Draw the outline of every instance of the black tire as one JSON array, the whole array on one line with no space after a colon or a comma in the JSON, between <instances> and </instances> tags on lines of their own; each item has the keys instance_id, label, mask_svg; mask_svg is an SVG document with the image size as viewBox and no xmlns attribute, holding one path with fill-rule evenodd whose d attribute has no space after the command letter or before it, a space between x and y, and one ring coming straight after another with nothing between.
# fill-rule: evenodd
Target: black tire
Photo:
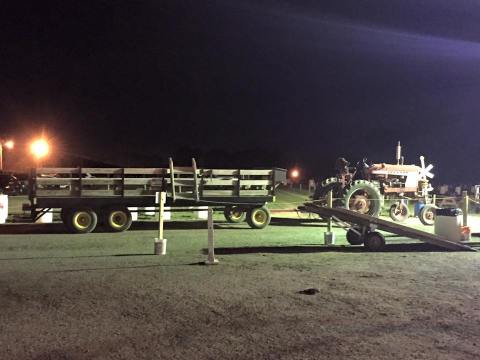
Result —
<instances>
[{"instance_id":1,"label":"black tire","mask_svg":"<svg viewBox=\"0 0 480 360\"><path fill-rule=\"evenodd\" d=\"M69 231L73 233L80 233L80 234L93 232L92 231L96 228L98 219L96 212L90 208L75 208L64 211L64 223Z\"/></svg>"},{"instance_id":2,"label":"black tire","mask_svg":"<svg viewBox=\"0 0 480 360\"><path fill-rule=\"evenodd\" d=\"M246 212L242 208L235 206L227 206L224 210L224 215L226 219L229 223L240 223L246 220Z\"/></svg>"},{"instance_id":3,"label":"black tire","mask_svg":"<svg viewBox=\"0 0 480 360\"><path fill-rule=\"evenodd\" d=\"M384 236L380 233L376 231L372 231L374 232L370 232L366 235L364 244L366 248L370 251L375 252L381 251L385 246L385 240Z\"/></svg>"},{"instance_id":4,"label":"black tire","mask_svg":"<svg viewBox=\"0 0 480 360\"><path fill-rule=\"evenodd\" d=\"M435 212L436 206L432 204L426 204L420 211L418 216L422 224L425 225L429 226L434 225L435 219Z\"/></svg>"},{"instance_id":5,"label":"black tire","mask_svg":"<svg viewBox=\"0 0 480 360\"><path fill-rule=\"evenodd\" d=\"M409 218L410 212L408 206L404 204L400 203L395 203L390 207L389 214L391 219L396 222L403 222Z\"/></svg>"},{"instance_id":6,"label":"black tire","mask_svg":"<svg viewBox=\"0 0 480 360\"><path fill-rule=\"evenodd\" d=\"M345 194L344 199L345 208L367 215L378 217L381 211L383 204L383 198L378 188L370 182L363 180L357 180L350 186Z\"/></svg>"},{"instance_id":7,"label":"black tire","mask_svg":"<svg viewBox=\"0 0 480 360\"><path fill-rule=\"evenodd\" d=\"M356 233L351 229L349 229L346 234L346 238L349 244L352 245L362 245L364 242L363 236ZM361 232L360 229L356 228L354 229L360 232Z\"/></svg>"},{"instance_id":8,"label":"black tire","mask_svg":"<svg viewBox=\"0 0 480 360\"><path fill-rule=\"evenodd\" d=\"M257 208L249 209L247 212L247 222L250 227L254 229L262 229L266 227L270 223L271 217L269 210L265 207L259 207L261 208Z\"/></svg>"},{"instance_id":9,"label":"black tire","mask_svg":"<svg viewBox=\"0 0 480 360\"><path fill-rule=\"evenodd\" d=\"M103 225L108 231L115 232L122 232L127 230L131 227L132 223L132 216L130 212L127 207L121 206L114 206L109 208L102 211L103 219Z\"/></svg>"}]
</instances>

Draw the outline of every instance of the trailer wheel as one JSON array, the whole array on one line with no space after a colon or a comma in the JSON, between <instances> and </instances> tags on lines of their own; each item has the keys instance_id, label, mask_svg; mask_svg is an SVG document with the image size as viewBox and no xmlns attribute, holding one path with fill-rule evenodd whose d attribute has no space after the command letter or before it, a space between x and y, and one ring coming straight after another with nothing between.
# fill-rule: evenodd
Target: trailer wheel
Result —
<instances>
[{"instance_id":1,"label":"trailer wheel","mask_svg":"<svg viewBox=\"0 0 480 360\"><path fill-rule=\"evenodd\" d=\"M269 210L265 207L259 207L261 208L257 208L249 209L247 213L247 222L250 227L256 229L262 229L264 228L270 223L271 217Z\"/></svg>"},{"instance_id":2,"label":"trailer wheel","mask_svg":"<svg viewBox=\"0 0 480 360\"><path fill-rule=\"evenodd\" d=\"M389 213L391 219L397 222L402 222L408 219L410 211L407 205L400 203L395 203L397 204L393 204L390 208Z\"/></svg>"},{"instance_id":3,"label":"trailer wheel","mask_svg":"<svg viewBox=\"0 0 480 360\"><path fill-rule=\"evenodd\" d=\"M385 240L384 236L380 233L376 231L374 231L367 234L365 240L364 244L369 251L375 252L380 251L384 248L385 244Z\"/></svg>"},{"instance_id":4,"label":"trailer wheel","mask_svg":"<svg viewBox=\"0 0 480 360\"><path fill-rule=\"evenodd\" d=\"M74 233L90 233L96 228L98 219L97 214L92 209L88 208L73 208L65 211L63 216L64 218L64 222L68 230Z\"/></svg>"},{"instance_id":5,"label":"trailer wheel","mask_svg":"<svg viewBox=\"0 0 480 360\"><path fill-rule=\"evenodd\" d=\"M435 221L435 212L436 206L432 204L424 205L420 212L418 217L423 225L433 225Z\"/></svg>"},{"instance_id":6,"label":"trailer wheel","mask_svg":"<svg viewBox=\"0 0 480 360\"><path fill-rule=\"evenodd\" d=\"M363 236L358 234L351 229L349 229L346 234L346 238L347 240L350 245L362 245L364 242ZM362 231L356 227L354 229L360 232Z\"/></svg>"},{"instance_id":7,"label":"trailer wheel","mask_svg":"<svg viewBox=\"0 0 480 360\"><path fill-rule=\"evenodd\" d=\"M224 209L224 215L226 219L229 223L239 223L245 221L246 217L246 213L245 212L242 208L235 206L229 206Z\"/></svg>"},{"instance_id":8,"label":"trailer wheel","mask_svg":"<svg viewBox=\"0 0 480 360\"><path fill-rule=\"evenodd\" d=\"M112 207L104 211L104 225L111 231L116 232L120 232L125 231L129 229L132 223L132 216L130 211L126 207L120 206L118 207Z\"/></svg>"}]
</instances>

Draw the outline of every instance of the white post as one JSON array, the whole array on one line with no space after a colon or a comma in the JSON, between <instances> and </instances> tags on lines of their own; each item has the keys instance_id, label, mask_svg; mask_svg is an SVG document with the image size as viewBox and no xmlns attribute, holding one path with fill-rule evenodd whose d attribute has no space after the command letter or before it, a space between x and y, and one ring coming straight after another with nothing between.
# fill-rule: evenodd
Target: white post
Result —
<instances>
[{"instance_id":1,"label":"white post","mask_svg":"<svg viewBox=\"0 0 480 360\"><path fill-rule=\"evenodd\" d=\"M327 228L327 232L324 233L324 245L331 245L335 244L335 235L332 231L332 217L328 217ZM327 207L332 209L333 205L333 194L332 190L330 190L327 195Z\"/></svg>"},{"instance_id":2,"label":"white post","mask_svg":"<svg viewBox=\"0 0 480 360\"><path fill-rule=\"evenodd\" d=\"M214 249L214 238L213 217L213 209L209 207L208 212L208 257L206 261L205 262L206 265L211 265L218 264L218 260L216 258L215 260Z\"/></svg>"},{"instance_id":3,"label":"white post","mask_svg":"<svg viewBox=\"0 0 480 360\"><path fill-rule=\"evenodd\" d=\"M166 199L166 192L162 192L160 193L156 193L157 202L159 203L159 227L158 236L155 240L154 247L154 255L166 255L166 251L167 239L163 239L164 225L163 227L164 217L164 206Z\"/></svg>"}]
</instances>

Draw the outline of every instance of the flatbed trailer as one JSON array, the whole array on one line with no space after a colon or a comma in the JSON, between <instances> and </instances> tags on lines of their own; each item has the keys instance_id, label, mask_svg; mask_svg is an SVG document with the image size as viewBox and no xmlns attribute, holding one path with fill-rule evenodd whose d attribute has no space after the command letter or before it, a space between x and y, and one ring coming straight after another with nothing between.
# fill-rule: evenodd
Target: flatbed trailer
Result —
<instances>
[{"instance_id":1,"label":"flatbed trailer","mask_svg":"<svg viewBox=\"0 0 480 360\"><path fill-rule=\"evenodd\" d=\"M363 214L343 208L330 208L315 202L309 202L298 208L302 211L311 213L315 213L324 218L331 218L338 224L347 230L347 241L353 245L360 245L364 244L367 248L373 251L379 251L384 247L385 243L383 235L375 230L379 230L418 240L451 250L464 251L477 251L466 244L450 241L444 237L419 230L403 225L371 216Z\"/></svg>"},{"instance_id":2,"label":"flatbed trailer","mask_svg":"<svg viewBox=\"0 0 480 360\"><path fill-rule=\"evenodd\" d=\"M208 206L223 210L227 220L231 222L240 222L246 219L251 228L264 228L270 223L270 213L266 204L275 200L276 187L286 179L286 170L278 168L264 169L198 169L193 158L191 167L176 167L170 158L168 168L40 168L32 169L29 178L29 203L23 208L30 211L30 216L33 221L52 209L59 209L62 221L70 232L87 233L93 231L99 223L111 231L123 231L128 229L132 223L131 208L157 208L156 193L166 192L166 206L172 207L172 212L177 207Z\"/></svg>"}]
</instances>

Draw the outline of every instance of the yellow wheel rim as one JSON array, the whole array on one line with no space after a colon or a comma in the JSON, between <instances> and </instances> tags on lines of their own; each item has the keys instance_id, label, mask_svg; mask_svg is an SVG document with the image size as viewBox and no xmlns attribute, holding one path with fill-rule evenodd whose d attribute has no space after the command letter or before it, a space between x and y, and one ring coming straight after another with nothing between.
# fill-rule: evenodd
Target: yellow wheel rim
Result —
<instances>
[{"instance_id":1,"label":"yellow wheel rim","mask_svg":"<svg viewBox=\"0 0 480 360\"><path fill-rule=\"evenodd\" d=\"M241 218L243 214L243 212L239 210L233 209L230 214L232 219L236 220Z\"/></svg>"},{"instance_id":2,"label":"yellow wheel rim","mask_svg":"<svg viewBox=\"0 0 480 360\"><path fill-rule=\"evenodd\" d=\"M92 223L92 217L86 212L79 212L75 214L74 215L73 220L73 224L77 229L82 230L87 229Z\"/></svg>"},{"instance_id":3,"label":"yellow wheel rim","mask_svg":"<svg viewBox=\"0 0 480 360\"><path fill-rule=\"evenodd\" d=\"M262 211L256 211L254 215L254 219L257 223L261 224L265 223L265 222L267 218L266 214Z\"/></svg>"},{"instance_id":4,"label":"yellow wheel rim","mask_svg":"<svg viewBox=\"0 0 480 360\"><path fill-rule=\"evenodd\" d=\"M127 214L124 212L119 210L117 211L112 211L109 217L109 221L110 225L114 228L121 228L127 224L128 220Z\"/></svg>"}]
</instances>

